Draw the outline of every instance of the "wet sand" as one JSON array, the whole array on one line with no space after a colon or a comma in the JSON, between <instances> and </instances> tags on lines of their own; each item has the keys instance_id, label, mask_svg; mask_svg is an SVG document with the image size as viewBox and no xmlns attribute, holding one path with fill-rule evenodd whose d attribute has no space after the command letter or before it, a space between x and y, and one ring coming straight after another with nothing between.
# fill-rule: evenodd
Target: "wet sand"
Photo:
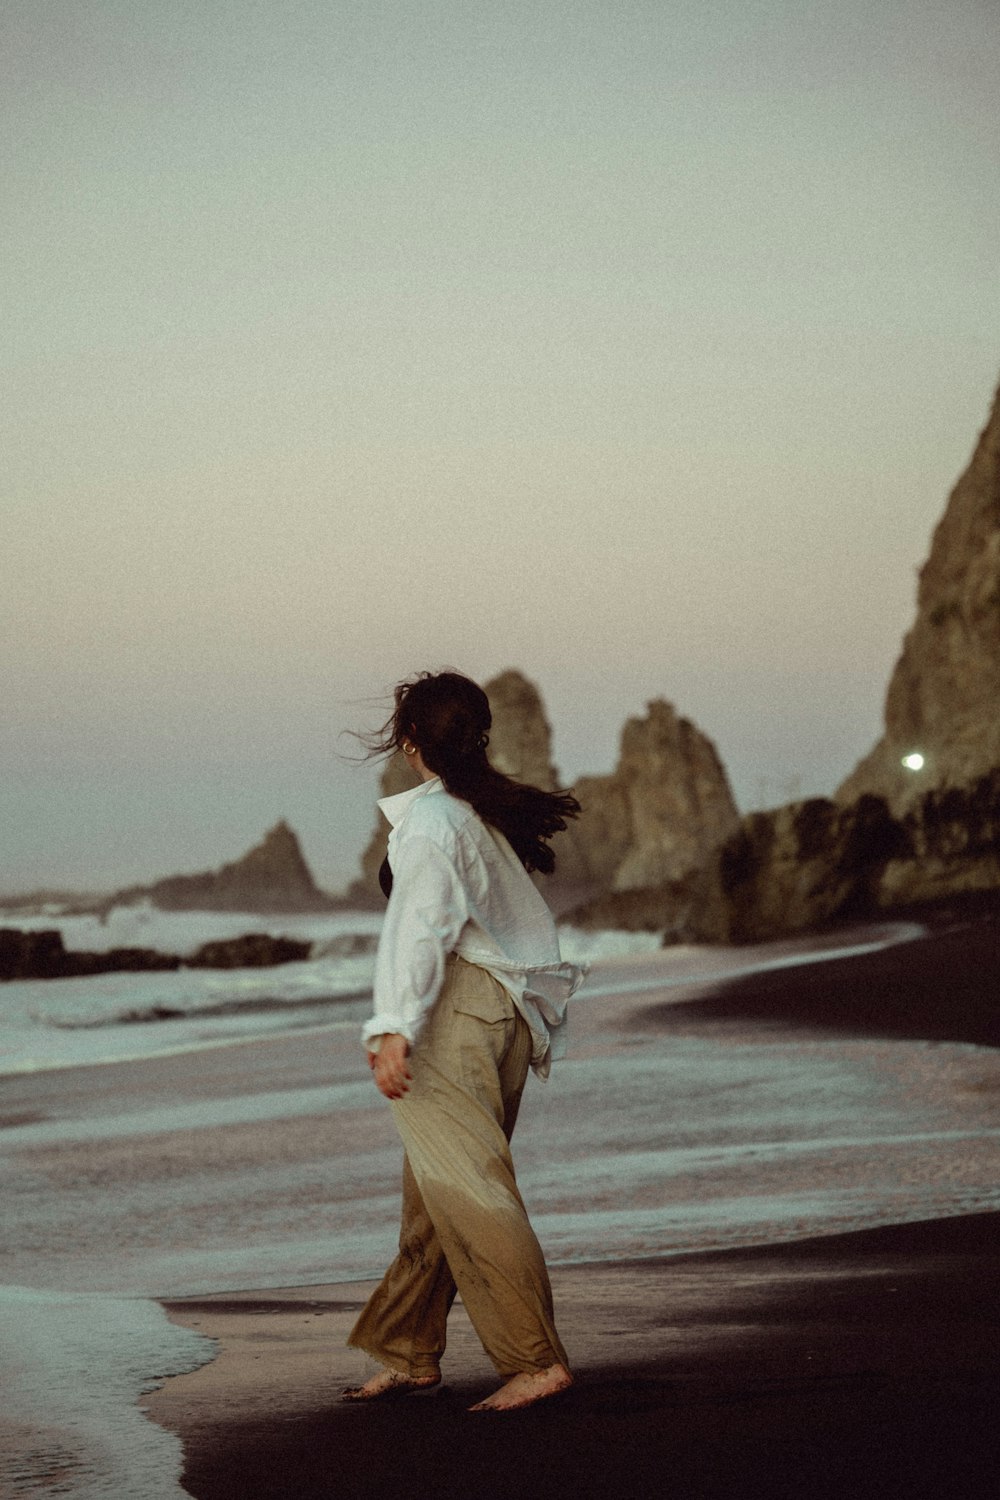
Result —
<instances>
[{"instance_id":1,"label":"wet sand","mask_svg":"<svg viewBox=\"0 0 1000 1500\"><path fill-rule=\"evenodd\" d=\"M679 1024L735 1021L806 1028L814 1033L848 1034L860 1037L962 1042L1000 1048L1000 913L985 909L976 920L947 922L947 908L936 914L940 926L912 942L826 964L749 975L726 983L715 993L687 1004L682 1018L673 1006L646 1010L641 1021L645 1027L655 1020L668 1031Z\"/></svg>"},{"instance_id":2,"label":"wet sand","mask_svg":"<svg viewBox=\"0 0 1000 1500\"><path fill-rule=\"evenodd\" d=\"M192 1375L178 1377L150 1400L152 1415L184 1438L184 1487L199 1500L317 1500L321 1497L560 1496L769 1497L926 1497L976 1500L1000 1493L1000 1217L976 1215L754 1249L621 1264L556 1269L553 1278L560 1324L578 1376L574 1389L548 1404L506 1416L470 1415L465 1409L493 1384L460 1306L453 1313L446 1386L436 1393L368 1407L338 1405L337 1391L364 1371L342 1341L368 1286L356 1284L169 1304L170 1314L222 1341L217 1361Z\"/></svg>"},{"instance_id":3,"label":"wet sand","mask_svg":"<svg viewBox=\"0 0 1000 1500\"><path fill-rule=\"evenodd\" d=\"M464 1409L496 1384L460 1307L455 1307L441 1393L367 1407L338 1405L337 1392L367 1371L342 1341L371 1283L232 1294L166 1303L172 1317L220 1341L218 1358L197 1372L173 1379L147 1402L152 1415L184 1441L184 1486L197 1500L393 1496L651 1496L806 1500L810 1497L993 1497L1000 1493L1000 1215L968 1212L956 1216L744 1249L554 1268L558 1320L578 1378L572 1392L529 1411L505 1416L469 1416ZM757 1036L774 1027L861 1038L891 1036L996 1046L999 1004L998 923L991 916L871 955L748 978L686 1005L630 1004L627 1020L635 1031ZM1000 1068L993 1053L983 1051L975 1085L983 1121L995 1123L1000 1102Z\"/></svg>"}]
</instances>

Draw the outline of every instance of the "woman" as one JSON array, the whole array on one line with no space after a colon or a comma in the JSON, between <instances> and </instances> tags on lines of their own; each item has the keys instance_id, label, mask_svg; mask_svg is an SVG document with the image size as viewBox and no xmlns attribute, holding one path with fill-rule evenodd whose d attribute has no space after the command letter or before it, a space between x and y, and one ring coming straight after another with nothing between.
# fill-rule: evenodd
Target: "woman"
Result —
<instances>
[{"instance_id":1,"label":"woman","mask_svg":"<svg viewBox=\"0 0 1000 1500\"><path fill-rule=\"evenodd\" d=\"M487 695L473 681L454 672L422 675L396 688L394 714L370 747L376 753L400 749L420 781L412 790L379 801L392 829L380 881L390 897L376 961L373 1016L362 1032L377 1087L389 1099L405 1151L400 1252L361 1314L348 1340L383 1366L365 1385L343 1392L346 1400L372 1400L438 1385L448 1312L457 1288L474 1327L505 1383L472 1411L517 1409L553 1395L572 1383L565 1352L555 1328L548 1273L518 1190L509 1145L529 1065L544 1078L562 1045L566 1002L581 980L581 970L561 961L553 919L527 872L554 869L549 839L580 811L574 797L517 783L490 767L486 753L491 716Z\"/></svg>"}]
</instances>

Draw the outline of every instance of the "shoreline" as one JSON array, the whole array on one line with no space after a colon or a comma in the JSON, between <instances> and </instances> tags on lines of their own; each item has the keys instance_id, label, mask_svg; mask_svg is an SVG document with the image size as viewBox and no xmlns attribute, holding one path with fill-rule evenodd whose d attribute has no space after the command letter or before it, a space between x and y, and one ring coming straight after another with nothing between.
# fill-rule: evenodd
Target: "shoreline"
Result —
<instances>
[{"instance_id":1,"label":"shoreline","mask_svg":"<svg viewBox=\"0 0 1000 1500\"><path fill-rule=\"evenodd\" d=\"M865 953L831 954L839 960L735 976L704 997L689 1000L682 1014L668 1005L649 1007L637 1016L637 1024L671 1030L690 1024L723 1026L730 1021L806 1029L814 1033L878 1039L962 1043L991 1048L1000 1048L1000 915L993 911L978 918L926 930L912 938L886 944Z\"/></svg>"},{"instance_id":2,"label":"shoreline","mask_svg":"<svg viewBox=\"0 0 1000 1500\"><path fill-rule=\"evenodd\" d=\"M580 1380L565 1399L512 1417L540 1475L563 1463L579 1494L608 1494L612 1464L637 1495L673 1495L662 1476L678 1472L677 1500L744 1500L731 1470L706 1470L684 1434L699 1431L714 1453L728 1451L727 1415L744 1414L743 1441L769 1486L768 1445L796 1449L803 1424L831 1420L845 1442L870 1447L868 1387L852 1381L859 1367L875 1380L884 1423L901 1439L925 1399L952 1447L964 1369L987 1432L1000 1431L1000 1408L979 1335L996 1335L997 1233L1000 1209L1000 1079L994 1050L960 1038L996 988L982 947L998 934L988 923L901 940L898 924L863 924L846 934L834 964L828 934L766 946L757 972L734 978L726 951L711 955L696 977L677 951L601 960L599 991L577 1011L572 1055L556 1078L527 1096L514 1153L552 1269L561 1325ZM130 1422L146 1411L183 1442L195 1496L272 1496L422 1494L404 1465L366 1489L371 1444L447 1447L459 1428L472 1491L460 1467L436 1473L432 1489L489 1496L511 1438L467 1425L463 1408L496 1384L460 1307L455 1310L445 1371L450 1394L382 1408L337 1408L336 1391L365 1373L363 1358L339 1346L370 1283L365 1280L395 1233L398 1142L359 1065L354 1031L332 1028L321 1045L302 1032L123 1067L89 1067L7 1079L5 1144L24 1224L7 1257L8 1280L156 1301L179 1333L219 1339L214 1359L130 1407ZM942 1009L938 972L971 997L952 1011L959 1042L903 1042L814 1014L818 995L835 1009L881 972L912 999L908 1035L932 1028ZM821 1493L815 1468L799 1453L798 1489L745 1492L799 1500ZM923 1367L911 1363L918 1323L934 1331L944 1363L925 1341ZM71 1211L72 1238L42 1230L37 1215ZM873 1297L891 1272L918 1298ZM125 1454L130 1446L109 1410L103 1439ZM656 1451L657 1470L629 1469L635 1453ZM100 1387L61 1371L66 1393ZM966 1446L985 1463L984 1437L966 1434ZM148 1361L143 1373L162 1378L169 1366Z\"/></svg>"},{"instance_id":3,"label":"shoreline","mask_svg":"<svg viewBox=\"0 0 1000 1500\"><path fill-rule=\"evenodd\" d=\"M577 1379L572 1391L528 1411L484 1419L465 1410L497 1384L460 1305L452 1313L444 1385L436 1395L364 1407L341 1405L336 1395L369 1366L342 1342L372 1282L165 1302L170 1318L220 1342L216 1360L191 1374L173 1378L146 1403L151 1418L181 1438L186 1460L181 1483L196 1500L316 1500L336 1492L358 1497L455 1495L545 1497L563 1495L677 1496L679 1500L802 1500L802 1496L977 1500L995 1494L1000 1474L1000 1370L995 1343L1000 1304L1000 1214L980 1214L677 1258L553 1268L557 1313Z\"/></svg>"},{"instance_id":4,"label":"shoreline","mask_svg":"<svg viewBox=\"0 0 1000 1500\"><path fill-rule=\"evenodd\" d=\"M47 1016L49 1027L29 1037L29 1055L9 1055L16 1038L0 1048L0 1085L83 1069L155 1065L189 1053L276 1042L362 1021L370 1005L370 983L325 992L321 987L302 994L303 981L313 985L313 963L278 966L284 978L274 981L267 970L236 971L234 982L246 993L240 1002L214 997L178 1010L169 992L159 992L163 975L117 973L60 980L8 980L0 983L0 999L14 1005L10 1020L17 1025L18 1007ZM574 1003L660 988L673 991L721 984L746 973L808 965L825 959L840 960L851 945L863 952L912 940L927 930L913 922L877 922L838 927L822 934L800 935L759 945L680 945L599 954L585 959L596 983L586 980ZM74 1004L90 998L73 987L97 984L105 979L101 1015L87 1019L86 1011L67 1025ZM211 983L225 982L226 974L184 970ZM62 1058L51 1054L53 1038L66 1039L69 1052ZM51 1001L58 1002L55 1016L40 1009ZM678 973L687 963L692 954L693 973ZM244 1022L250 1028L240 1035L233 1027ZM30 1053L31 1042L50 1050ZM203 1027L227 1028L204 1036Z\"/></svg>"},{"instance_id":5,"label":"shoreline","mask_svg":"<svg viewBox=\"0 0 1000 1500\"><path fill-rule=\"evenodd\" d=\"M185 1458L183 1484L195 1500L315 1500L340 1490L355 1499L475 1494L479 1497L656 1496L695 1500L939 1500L946 1495L985 1500L1000 1491L1000 1212L962 1211L879 1226L726 1248L551 1265L558 1317L577 1383L556 1401L498 1418L467 1417L465 1408L497 1384L459 1303L452 1314L441 1393L372 1407L340 1406L338 1390L372 1368L343 1341L373 1282L341 1282L163 1301L170 1318L219 1341L216 1359L195 1373L170 1380L149 1402L150 1417L181 1437ZM751 1047L765 1045L773 1029L822 1038L906 1037L933 1048L941 1039L941 976L962 1000L948 1015L947 1035L983 1058L981 1102L984 1122L1000 1118L1000 1080L981 1026L994 1001L997 922L991 917L860 954L723 979L683 1005L623 994L622 1031L736 1036ZM857 992L908 994L910 1014L893 1020L857 1011Z\"/></svg>"}]
</instances>

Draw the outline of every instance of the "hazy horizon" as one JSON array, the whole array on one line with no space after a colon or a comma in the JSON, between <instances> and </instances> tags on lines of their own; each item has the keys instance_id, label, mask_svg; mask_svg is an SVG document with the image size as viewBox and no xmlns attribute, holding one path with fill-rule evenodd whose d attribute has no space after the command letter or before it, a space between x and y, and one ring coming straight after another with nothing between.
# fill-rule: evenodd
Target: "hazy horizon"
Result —
<instances>
[{"instance_id":1,"label":"hazy horizon","mask_svg":"<svg viewBox=\"0 0 1000 1500\"><path fill-rule=\"evenodd\" d=\"M783 0L464 5L455 0L295 0L270 8L232 0L56 0L44 7L17 0L8 8L3 100L10 317L4 352L5 520L0 618L5 650L0 892L43 886L103 890L235 860L282 816L296 829L318 882L335 891L351 880L372 824L377 772L338 761L342 733L383 717L374 702L414 670L451 664L483 681L512 666L539 685L553 730L553 757L565 780L614 768L622 723L664 696L715 741L741 808L831 792L879 737L884 690L915 608L915 570L985 421L1000 368L998 120L995 93L1000 17L980 0L852 0L820 12Z\"/></svg>"}]
</instances>

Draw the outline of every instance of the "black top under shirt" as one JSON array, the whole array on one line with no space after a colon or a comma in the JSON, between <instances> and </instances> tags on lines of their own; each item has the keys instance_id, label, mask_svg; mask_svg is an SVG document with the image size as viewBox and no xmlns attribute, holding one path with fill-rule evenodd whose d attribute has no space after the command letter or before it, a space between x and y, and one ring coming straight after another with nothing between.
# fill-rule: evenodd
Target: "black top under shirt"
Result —
<instances>
[{"instance_id":1,"label":"black top under shirt","mask_svg":"<svg viewBox=\"0 0 1000 1500\"><path fill-rule=\"evenodd\" d=\"M386 855L381 864L378 871L378 882L384 896L388 900L392 890L393 882L393 877L388 855Z\"/></svg>"}]
</instances>

